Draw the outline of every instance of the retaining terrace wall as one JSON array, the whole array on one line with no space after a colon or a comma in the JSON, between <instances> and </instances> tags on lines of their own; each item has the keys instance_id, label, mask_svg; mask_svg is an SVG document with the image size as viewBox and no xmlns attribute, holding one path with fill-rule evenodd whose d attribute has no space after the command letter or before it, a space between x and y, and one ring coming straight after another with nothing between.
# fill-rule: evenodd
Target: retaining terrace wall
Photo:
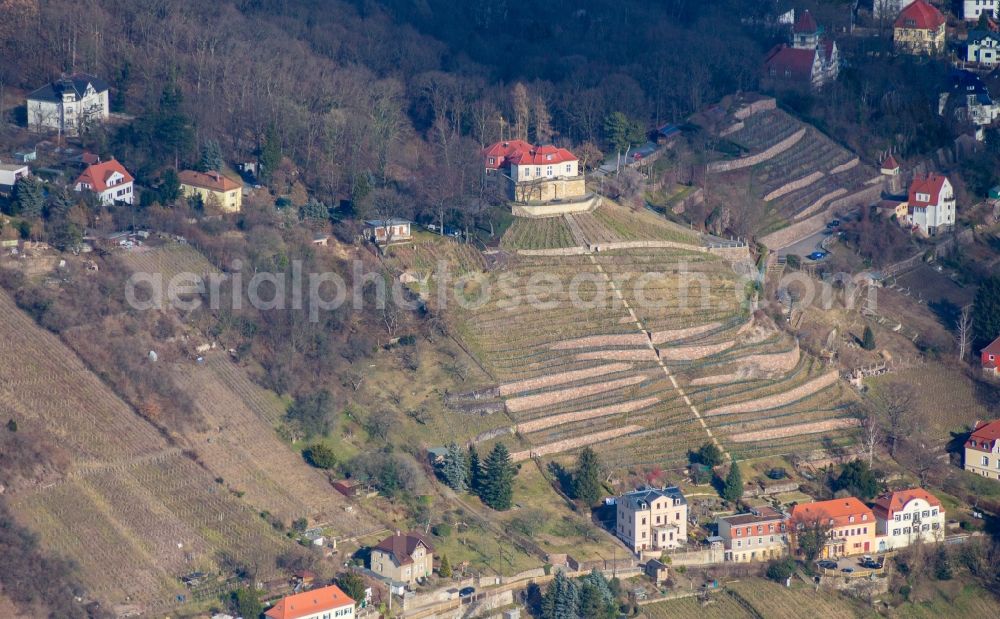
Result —
<instances>
[{"instance_id":1,"label":"retaining terrace wall","mask_svg":"<svg viewBox=\"0 0 1000 619\"><path fill-rule=\"evenodd\" d=\"M832 168L828 173L832 175L847 171L857 166L860 162L859 157L855 157L846 163L836 167Z\"/></svg>"},{"instance_id":2,"label":"retaining terrace wall","mask_svg":"<svg viewBox=\"0 0 1000 619\"><path fill-rule=\"evenodd\" d=\"M771 250L778 250L793 244L804 238L822 230L826 224L833 217L832 213L839 208L856 204L867 204L873 202L881 195L882 185L878 183L867 187L859 191L833 201L821 212L813 216L795 223L783 229L763 237L760 241Z\"/></svg>"},{"instance_id":3,"label":"retaining terrace wall","mask_svg":"<svg viewBox=\"0 0 1000 619\"><path fill-rule=\"evenodd\" d=\"M826 175L821 171L816 171L806 176L787 183L776 189L764 196L764 201L770 201L807 186L824 177Z\"/></svg>"},{"instance_id":4,"label":"retaining terrace wall","mask_svg":"<svg viewBox=\"0 0 1000 619\"><path fill-rule=\"evenodd\" d=\"M744 120L748 118L752 115L762 111L776 109L776 100L771 97L766 97L745 105L740 108L734 113L734 117L740 120Z\"/></svg>"},{"instance_id":5,"label":"retaining terrace wall","mask_svg":"<svg viewBox=\"0 0 1000 619\"><path fill-rule=\"evenodd\" d=\"M708 165L707 171L711 173L718 173L731 171L756 165L772 158L783 152L793 146L805 136L807 128L803 127L788 137L765 150L757 154L733 160L721 161L713 162Z\"/></svg>"}]
</instances>

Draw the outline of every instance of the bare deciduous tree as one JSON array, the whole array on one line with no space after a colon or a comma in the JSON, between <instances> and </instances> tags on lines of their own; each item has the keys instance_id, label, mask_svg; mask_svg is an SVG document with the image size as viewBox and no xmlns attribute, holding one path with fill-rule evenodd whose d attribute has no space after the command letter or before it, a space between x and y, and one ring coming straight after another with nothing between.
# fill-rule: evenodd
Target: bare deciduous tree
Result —
<instances>
[{"instance_id":1,"label":"bare deciduous tree","mask_svg":"<svg viewBox=\"0 0 1000 619\"><path fill-rule=\"evenodd\" d=\"M875 451L883 440L884 436L881 424L876 416L870 412L863 412L860 417L861 437L862 447L867 457L869 468L873 465Z\"/></svg>"},{"instance_id":2,"label":"bare deciduous tree","mask_svg":"<svg viewBox=\"0 0 1000 619\"><path fill-rule=\"evenodd\" d=\"M966 305L962 310L957 323L957 328L956 337L959 348L958 358L960 362L965 362L973 334L973 321L971 313L972 309L972 305Z\"/></svg>"},{"instance_id":3,"label":"bare deciduous tree","mask_svg":"<svg viewBox=\"0 0 1000 619\"><path fill-rule=\"evenodd\" d=\"M906 437L916 424L911 411L915 399L913 389L906 384L895 382L886 385L874 395L873 402L882 420L889 446L890 455L895 457L898 445L902 439Z\"/></svg>"}]
</instances>

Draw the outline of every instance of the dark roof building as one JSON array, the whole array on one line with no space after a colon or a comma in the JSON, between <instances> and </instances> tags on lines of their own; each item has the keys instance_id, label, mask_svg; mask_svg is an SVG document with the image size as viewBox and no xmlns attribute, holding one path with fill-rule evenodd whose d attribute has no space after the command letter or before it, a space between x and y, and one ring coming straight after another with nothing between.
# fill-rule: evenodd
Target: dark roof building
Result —
<instances>
[{"instance_id":1,"label":"dark roof building","mask_svg":"<svg viewBox=\"0 0 1000 619\"><path fill-rule=\"evenodd\" d=\"M74 101L82 100L89 87L93 87L94 91L99 93L108 90L109 86L104 80L85 73L76 73L45 85L28 95L27 100L58 102L62 102L67 94L71 95Z\"/></svg>"}]
</instances>

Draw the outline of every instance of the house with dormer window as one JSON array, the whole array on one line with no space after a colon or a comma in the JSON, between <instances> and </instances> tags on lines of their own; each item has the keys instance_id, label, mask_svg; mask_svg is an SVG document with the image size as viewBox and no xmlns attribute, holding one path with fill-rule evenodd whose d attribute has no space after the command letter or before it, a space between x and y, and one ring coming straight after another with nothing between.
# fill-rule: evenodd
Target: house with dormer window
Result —
<instances>
[{"instance_id":1,"label":"house with dormer window","mask_svg":"<svg viewBox=\"0 0 1000 619\"><path fill-rule=\"evenodd\" d=\"M69 136L78 135L90 125L104 122L110 115L108 83L94 76L82 73L77 73L53 82L42 87L28 95L26 104L28 127L34 131L39 132L53 130Z\"/></svg>"},{"instance_id":2,"label":"house with dormer window","mask_svg":"<svg viewBox=\"0 0 1000 619\"><path fill-rule=\"evenodd\" d=\"M806 530L818 523L829 530L826 543L821 554L823 558L848 556L873 552L876 546L876 521L873 511L858 499L854 497L841 498L795 505L789 513L789 528L791 547L797 548L797 536L799 532Z\"/></svg>"},{"instance_id":3,"label":"house with dormer window","mask_svg":"<svg viewBox=\"0 0 1000 619\"><path fill-rule=\"evenodd\" d=\"M1000 480L1000 420L995 421L978 423L964 446L964 470L989 478Z\"/></svg>"},{"instance_id":4,"label":"house with dormer window","mask_svg":"<svg viewBox=\"0 0 1000 619\"><path fill-rule=\"evenodd\" d=\"M134 201L133 178L120 162L113 158L108 161L88 165L84 171L75 181L73 187L76 192L90 191L97 195L100 204L107 206L119 203L132 205Z\"/></svg>"},{"instance_id":5,"label":"house with dormer window","mask_svg":"<svg viewBox=\"0 0 1000 619\"><path fill-rule=\"evenodd\" d=\"M930 173L925 175L917 175L912 181L909 189L907 223L929 236L951 229L955 225L956 211L956 203L954 190L948 178L940 174Z\"/></svg>"},{"instance_id":6,"label":"house with dormer window","mask_svg":"<svg viewBox=\"0 0 1000 619\"><path fill-rule=\"evenodd\" d=\"M945 531L945 511L939 499L922 488L912 488L884 494L876 499L873 509L877 525L878 553L906 547L918 540L926 542L937 542L943 540Z\"/></svg>"},{"instance_id":7,"label":"house with dormer window","mask_svg":"<svg viewBox=\"0 0 1000 619\"><path fill-rule=\"evenodd\" d=\"M946 20L943 14L936 8L924 0L915 0L902 10L894 22L893 31L893 39L895 48L900 52L915 55L935 55L943 53L946 47Z\"/></svg>"},{"instance_id":8,"label":"house with dormer window","mask_svg":"<svg viewBox=\"0 0 1000 619\"><path fill-rule=\"evenodd\" d=\"M622 541L636 554L646 550L663 550L680 547L686 544L687 530L688 504L681 490L675 486L662 488L644 488L624 494L616 499L616 535Z\"/></svg>"},{"instance_id":9,"label":"house with dormer window","mask_svg":"<svg viewBox=\"0 0 1000 619\"><path fill-rule=\"evenodd\" d=\"M585 180L580 173L579 159L569 150L551 145L533 145L522 140L496 142L483 151L486 180L503 188L507 197L518 202L562 200L586 195Z\"/></svg>"}]
</instances>

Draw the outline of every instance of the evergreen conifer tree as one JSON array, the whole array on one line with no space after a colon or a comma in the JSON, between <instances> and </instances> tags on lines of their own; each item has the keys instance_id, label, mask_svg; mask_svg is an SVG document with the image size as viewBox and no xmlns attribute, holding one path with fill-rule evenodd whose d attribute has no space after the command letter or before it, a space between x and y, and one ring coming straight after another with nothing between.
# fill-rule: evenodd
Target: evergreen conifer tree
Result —
<instances>
[{"instance_id":1,"label":"evergreen conifer tree","mask_svg":"<svg viewBox=\"0 0 1000 619\"><path fill-rule=\"evenodd\" d=\"M217 141L209 139L202 145L201 154L201 158L199 162L199 168L201 172L216 171L221 170L224 164L220 145Z\"/></svg>"},{"instance_id":2,"label":"evergreen conifer tree","mask_svg":"<svg viewBox=\"0 0 1000 619\"><path fill-rule=\"evenodd\" d=\"M447 555L442 554L441 560L439 568L439 575L444 578L450 578L452 575L452 570Z\"/></svg>"},{"instance_id":3,"label":"evergreen conifer tree","mask_svg":"<svg viewBox=\"0 0 1000 619\"><path fill-rule=\"evenodd\" d=\"M733 459L730 470L725 480L722 495L724 499L730 502L738 502L742 497L744 492L742 477L737 461Z\"/></svg>"},{"instance_id":4,"label":"evergreen conifer tree","mask_svg":"<svg viewBox=\"0 0 1000 619\"><path fill-rule=\"evenodd\" d=\"M590 447L585 447L579 455L576 474L574 480L573 488L575 497L588 505L592 505L600 499L602 493L601 476L601 464L597 455Z\"/></svg>"},{"instance_id":5,"label":"evergreen conifer tree","mask_svg":"<svg viewBox=\"0 0 1000 619\"><path fill-rule=\"evenodd\" d=\"M42 183L31 177L22 177L16 181L14 192L14 198L15 212L12 214L19 214L25 218L39 217L42 213L43 208L45 201Z\"/></svg>"},{"instance_id":6,"label":"evergreen conifer tree","mask_svg":"<svg viewBox=\"0 0 1000 619\"><path fill-rule=\"evenodd\" d=\"M542 619L575 619L579 616L578 612L579 590L577 584L568 578L563 571L559 571L551 582L542 600Z\"/></svg>"},{"instance_id":7,"label":"evergreen conifer tree","mask_svg":"<svg viewBox=\"0 0 1000 619\"><path fill-rule=\"evenodd\" d=\"M515 470L510 457L509 451L503 443L497 443L486 459L479 495L485 504L498 511L504 511L511 508L512 503L512 486Z\"/></svg>"},{"instance_id":8,"label":"evergreen conifer tree","mask_svg":"<svg viewBox=\"0 0 1000 619\"><path fill-rule=\"evenodd\" d=\"M863 333L862 344L863 349L871 351L876 348L875 336L870 326L866 326Z\"/></svg>"},{"instance_id":9,"label":"evergreen conifer tree","mask_svg":"<svg viewBox=\"0 0 1000 619\"><path fill-rule=\"evenodd\" d=\"M453 442L447 446L447 452L439 469L439 474L445 484L454 490L460 492L467 489L468 479L468 467L465 452L455 443Z\"/></svg>"},{"instance_id":10,"label":"evergreen conifer tree","mask_svg":"<svg viewBox=\"0 0 1000 619\"><path fill-rule=\"evenodd\" d=\"M477 451L474 445L470 445L468 455L467 462L468 472L466 476L468 488L477 495L481 492L483 474L482 467Z\"/></svg>"}]
</instances>

